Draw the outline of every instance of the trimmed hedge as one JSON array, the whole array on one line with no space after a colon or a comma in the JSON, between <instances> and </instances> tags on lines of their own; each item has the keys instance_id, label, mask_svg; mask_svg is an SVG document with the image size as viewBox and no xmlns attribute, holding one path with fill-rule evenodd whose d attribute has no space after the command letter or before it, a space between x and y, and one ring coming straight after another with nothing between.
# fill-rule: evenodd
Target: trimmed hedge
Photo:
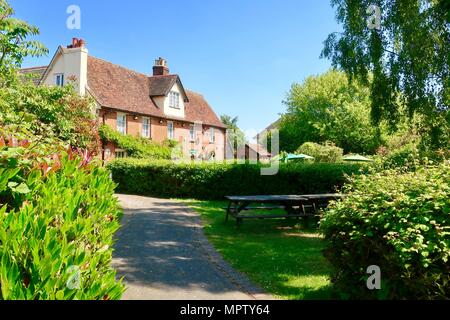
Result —
<instances>
[{"instance_id":1,"label":"trimmed hedge","mask_svg":"<svg viewBox=\"0 0 450 320\"><path fill-rule=\"evenodd\" d=\"M369 299L379 298L384 299L450 299L450 163L444 163L439 165L417 168L415 172L404 173L394 170L357 177L343 189L348 193L346 198L330 206L321 222L321 229L328 243L325 255L334 267L332 280L337 290L346 298ZM381 268L381 290L368 290L366 284L367 268L373 264Z\"/></svg>"},{"instance_id":2,"label":"trimmed hedge","mask_svg":"<svg viewBox=\"0 0 450 320\"><path fill-rule=\"evenodd\" d=\"M253 195L276 194L303 194L333 192L338 187L342 186L346 180L345 176L360 172L362 166L355 164L295 164L281 165L278 174L273 176L261 176L260 165L240 164L204 164L192 163L176 164L171 162L130 159L118 159L108 164L108 168L111 170L113 179L118 185L118 192L169 198L222 199L227 195Z\"/></svg>"}]
</instances>

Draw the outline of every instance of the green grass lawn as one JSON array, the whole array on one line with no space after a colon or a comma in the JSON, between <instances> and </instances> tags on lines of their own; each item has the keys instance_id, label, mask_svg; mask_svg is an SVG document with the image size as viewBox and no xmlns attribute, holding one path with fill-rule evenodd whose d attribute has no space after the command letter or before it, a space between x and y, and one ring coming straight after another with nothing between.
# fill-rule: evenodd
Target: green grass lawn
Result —
<instances>
[{"instance_id":1,"label":"green grass lawn","mask_svg":"<svg viewBox=\"0 0 450 320\"><path fill-rule=\"evenodd\" d=\"M222 201L204 201L188 200L184 202L201 214L205 227L205 233L218 252L235 268L245 274L254 282L258 284L268 292L282 299L332 299L331 289L329 280L330 266L322 255L323 241L315 229L302 227L297 219L244 220L243 224L238 228L233 217L225 224L225 209L227 203Z\"/></svg>"}]
</instances>

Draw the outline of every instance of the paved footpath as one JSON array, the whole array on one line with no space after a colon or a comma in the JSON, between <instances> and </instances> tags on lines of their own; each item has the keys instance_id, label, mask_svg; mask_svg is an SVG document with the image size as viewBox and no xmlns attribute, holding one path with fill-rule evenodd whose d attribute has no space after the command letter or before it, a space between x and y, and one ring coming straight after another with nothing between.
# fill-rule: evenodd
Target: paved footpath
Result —
<instances>
[{"instance_id":1,"label":"paved footpath","mask_svg":"<svg viewBox=\"0 0 450 320\"><path fill-rule=\"evenodd\" d=\"M253 285L241 274L231 268L211 246L204 235L199 217L193 210L182 204L175 201L124 195L117 195L125 211L122 227L117 234L113 262L113 267L117 270L119 278L124 277L124 281L128 289L122 299L129 300L218 300L222 299L235 300L274 299Z\"/></svg>"}]
</instances>

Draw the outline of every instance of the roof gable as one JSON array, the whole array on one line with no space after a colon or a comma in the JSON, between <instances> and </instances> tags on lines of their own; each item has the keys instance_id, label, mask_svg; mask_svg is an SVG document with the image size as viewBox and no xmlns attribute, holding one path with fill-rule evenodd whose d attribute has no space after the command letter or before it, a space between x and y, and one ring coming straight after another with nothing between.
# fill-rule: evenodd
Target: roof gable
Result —
<instances>
[{"instance_id":1,"label":"roof gable","mask_svg":"<svg viewBox=\"0 0 450 320\"><path fill-rule=\"evenodd\" d=\"M50 71L53 67L55 65L56 61L58 58L63 52L64 48L61 46L60 45L52 58L50 63L47 67L45 71L40 79L39 84L42 84L44 80L45 79L46 79Z\"/></svg>"},{"instance_id":2,"label":"roof gable","mask_svg":"<svg viewBox=\"0 0 450 320\"><path fill-rule=\"evenodd\" d=\"M167 96L174 86L176 84L178 84L184 96L184 101L189 103L189 99L179 76L177 75L162 75L160 76L155 76L149 77L149 83L150 89L149 91L150 97Z\"/></svg>"}]
</instances>

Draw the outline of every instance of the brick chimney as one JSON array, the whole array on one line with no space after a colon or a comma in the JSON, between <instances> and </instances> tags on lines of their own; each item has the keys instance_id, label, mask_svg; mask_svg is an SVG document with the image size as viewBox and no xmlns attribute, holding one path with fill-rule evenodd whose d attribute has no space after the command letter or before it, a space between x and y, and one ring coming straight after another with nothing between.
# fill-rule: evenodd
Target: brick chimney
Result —
<instances>
[{"instance_id":1,"label":"brick chimney","mask_svg":"<svg viewBox=\"0 0 450 320\"><path fill-rule=\"evenodd\" d=\"M87 72L88 54L88 50L85 45L85 41L83 39L73 38L71 44L67 46L67 48L62 51L63 55L62 56L63 61L62 68L64 68L59 71L64 74L64 78L68 80L72 78L76 89L81 96L84 96L86 93L87 81Z\"/></svg>"},{"instance_id":2,"label":"brick chimney","mask_svg":"<svg viewBox=\"0 0 450 320\"><path fill-rule=\"evenodd\" d=\"M153 76L169 75L169 69L167 65L167 61L164 59L160 57L156 60L155 59L155 64L153 67Z\"/></svg>"},{"instance_id":3,"label":"brick chimney","mask_svg":"<svg viewBox=\"0 0 450 320\"><path fill-rule=\"evenodd\" d=\"M84 48L85 46L85 41L83 39L73 38L72 40L72 44L68 45L67 47L68 49L79 48Z\"/></svg>"}]
</instances>

